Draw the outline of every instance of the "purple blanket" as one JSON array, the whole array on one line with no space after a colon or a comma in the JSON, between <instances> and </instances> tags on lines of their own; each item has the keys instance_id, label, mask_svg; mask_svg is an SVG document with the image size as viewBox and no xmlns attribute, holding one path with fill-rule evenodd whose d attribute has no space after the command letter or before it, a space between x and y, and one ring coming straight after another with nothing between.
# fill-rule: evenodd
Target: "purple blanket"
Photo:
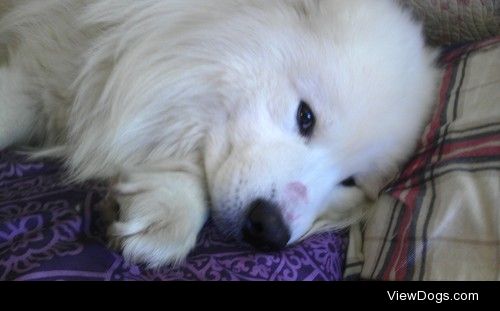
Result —
<instances>
[{"instance_id":1,"label":"purple blanket","mask_svg":"<svg viewBox=\"0 0 500 311\"><path fill-rule=\"evenodd\" d=\"M137 265L128 264L119 254L106 248L103 222L96 208L105 191L104 185L94 182L78 185L66 185L62 183L62 173L58 163L43 161L29 161L17 154L0 151L0 280L341 280L347 241L345 233L325 233L314 236L299 244L279 252L269 253L256 253L251 249L223 239L210 224L200 233L198 245L185 262L178 267L149 270Z\"/></svg>"}]
</instances>

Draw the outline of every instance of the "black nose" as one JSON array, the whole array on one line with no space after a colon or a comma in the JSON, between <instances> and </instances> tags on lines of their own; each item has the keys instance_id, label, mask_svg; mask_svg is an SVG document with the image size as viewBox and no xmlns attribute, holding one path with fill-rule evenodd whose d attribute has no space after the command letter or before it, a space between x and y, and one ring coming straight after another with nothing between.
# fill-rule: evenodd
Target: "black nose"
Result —
<instances>
[{"instance_id":1,"label":"black nose","mask_svg":"<svg viewBox=\"0 0 500 311\"><path fill-rule=\"evenodd\" d=\"M252 202L249 208L249 212L244 224L243 231L243 236L244 240L256 248L262 250L278 250L286 246L290 238L290 233L277 206L271 202L261 199L259 199Z\"/></svg>"}]
</instances>

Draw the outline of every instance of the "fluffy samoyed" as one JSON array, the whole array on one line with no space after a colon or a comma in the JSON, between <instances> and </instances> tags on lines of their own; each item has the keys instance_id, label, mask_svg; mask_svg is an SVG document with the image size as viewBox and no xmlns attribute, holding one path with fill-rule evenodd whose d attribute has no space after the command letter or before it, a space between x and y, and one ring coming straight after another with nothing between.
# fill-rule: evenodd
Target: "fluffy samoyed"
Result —
<instances>
[{"instance_id":1,"label":"fluffy samoyed","mask_svg":"<svg viewBox=\"0 0 500 311\"><path fill-rule=\"evenodd\" d=\"M437 72L434 67L435 53L425 47L421 26L392 0L106 0L2 0L7 10L0 21L0 38L8 50L8 60L0 69L0 149L13 145L33 144L41 147L39 155L59 157L65 160L70 182L96 178L108 180L120 211L109 231L128 259L156 266L181 261L194 246L198 234L210 213L221 232L263 250L279 249L320 230L348 225L357 219L369 200L375 198L383 183L413 151L433 103Z\"/></svg>"}]
</instances>

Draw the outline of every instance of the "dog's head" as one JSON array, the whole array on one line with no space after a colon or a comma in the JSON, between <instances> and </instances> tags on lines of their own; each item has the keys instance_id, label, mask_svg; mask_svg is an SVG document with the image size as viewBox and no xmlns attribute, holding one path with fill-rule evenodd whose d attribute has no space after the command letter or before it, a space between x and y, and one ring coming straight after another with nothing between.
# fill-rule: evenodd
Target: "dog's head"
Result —
<instances>
[{"instance_id":1,"label":"dog's head","mask_svg":"<svg viewBox=\"0 0 500 311\"><path fill-rule=\"evenodd\" d=\"M182 158L201 151L214 220L221 230L261 248L280 248L322 228L347 225L358 213L357 209L369 198L375 198L384 180L411 152L425 123L433 97L437 73L433 66L434 54L426 49L420 27L391 0L219 0L215 1L156 1L154 6L138 1L135 5L141 9L134 19L95 7L87 18L111 33L102 36L98 52L90 51L89 62L78 80L80 104L74 114L70 135L75 141L69 164L80 178L113 176L114 168L176 156ZM107 28L99 18L111 23ZM128 8L129 2L116 2ZM115 26L114 19L124 20Z\"/></svg>"},{"instance_id":2,"label":"dog's head","mask_svg":"<svg viewBox=\"0 0 500 311\"><path fill-rule=\"evenodd\" d=\"M217 84L219 106L214 113L205 144L205 166L214 220L221 230L261 248L278 248L294 242L326 225L339 226L347 224L353 213L367 198L376 196L382 181L413 149L426 118L432 98L436 73L432 66L433 56L424 47L420 26L412 22L409 16L389 1L276 1L274 5L248 7L223 25L214 39L214 46L220 43L221 72Z\"/></svg>"}]
</instances>

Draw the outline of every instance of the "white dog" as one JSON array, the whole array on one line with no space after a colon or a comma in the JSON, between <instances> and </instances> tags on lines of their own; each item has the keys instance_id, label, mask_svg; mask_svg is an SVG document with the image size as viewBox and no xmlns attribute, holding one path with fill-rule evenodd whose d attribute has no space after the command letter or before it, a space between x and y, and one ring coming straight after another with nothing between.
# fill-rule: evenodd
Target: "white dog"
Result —
<instances>
[{"instance_id":1,"label":"white dog","mask_svg":"<svg viewBox=\"0 0 500 311\"><path fill-rule=\"evenodd\" d=\"M65 158L72 181L99 178L113 180L116 199L120 205L119 219L111 226L111 234L118 239L126 258L156 266L182 260L192 248L210 210L220 231L263 249L279 249L321 229L348 225L367 198L376 196L382 181L413 151L433 101L437 72L433 65L435 54L425 48L421 27L392 0L15 0L7 3L9 10L0 20L0 37L8 47L8 62L0 70L0 149L12 145L36 143L44 147L42 154Z\"/></svg>"}]
</instances>

